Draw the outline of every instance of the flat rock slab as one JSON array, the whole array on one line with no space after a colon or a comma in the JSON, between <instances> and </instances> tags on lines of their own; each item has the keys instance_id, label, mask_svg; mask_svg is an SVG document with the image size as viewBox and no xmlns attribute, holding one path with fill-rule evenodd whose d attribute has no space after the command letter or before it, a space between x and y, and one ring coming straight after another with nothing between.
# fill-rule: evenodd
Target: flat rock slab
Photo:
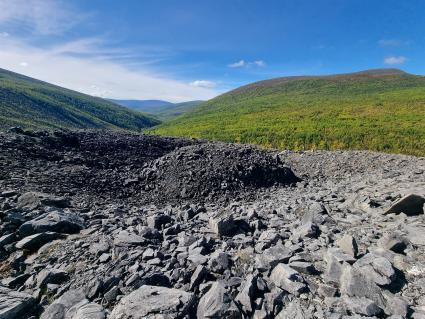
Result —
<instances>
[{"instance_id":1,"label":"flat rock slab","mask_svg":"<svg viewBox=\"0 0 425 319\"><path fill-rule=\"evenodd\" d=\"M27 236L38 233L45 232L53 232L71 234L77 233L84 228L84 223L82 219L75 214L67 212L59 211L53 211L42 215L34 219L24 223L19 229L20 234L23 236Z\"/></svg>"},{"instance_id":2,"label":"flat rock slab","mask_svg":"<svg viewBox=\"0 0 425 319\"><path fill-rule=\"evenodd\" d=\"M30 314L32 310L34 310L36 303L35 299L30 295L25 293L19 292L0 286L0 319L7 319L24 318L24 316Z\"/></svg>"},{"instance_id":3,"label":"flat rock slab","mask_svg":"<svg viewBox=\"0 0 425 319\"><path fill-rule=\"evenodd\" d=\"M161 318L157 315L161 314L163 318L179 318L184 316L189 310L195 302L195 298L193 294L181 290L162 287L150 286L142 286L120 300L111 313L110 319L152 319Z\"/></svg>"},{"instance_id":4,"label":"flat rock slab","mask_svg":"<svg viewBox=\"0 0 425 319\"><path fill-rule=\"evenodd\" d=\"M29 250L30 251L34 251L38 249L44 245L52 241L58 239L66 237L62 235L54 232L42 232L44 233L33 234L35 235L28 236L16 243L16 248L21 249Z\"/></svg>"}]
</instances>

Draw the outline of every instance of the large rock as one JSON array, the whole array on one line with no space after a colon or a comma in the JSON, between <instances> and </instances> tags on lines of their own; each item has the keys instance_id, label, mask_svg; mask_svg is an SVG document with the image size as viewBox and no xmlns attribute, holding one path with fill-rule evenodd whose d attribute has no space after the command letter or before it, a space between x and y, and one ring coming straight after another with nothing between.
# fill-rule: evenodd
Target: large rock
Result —
<instances>
[{"instance_id":1,"label":"large rock","mask_svg":"<svg viewBox=\"0 0 425 319\"><path fill-rule=\"evenodd\" d=\"M306 290L307 287L302 276L298 272L287 265L281 263L276 266L273 270L270 276L270 280L276 285L280 288L292 294L297 295Z\"/></svg>"},{"instance_id":2,"label":"large rock","mask_svg":"<svg viewBox=\"0 0 425 319\"><path fill-rule=\"evenodd\" d=\"M364 256L352 265L369 278L373 280L376 284L381 285L387 285L391 283L395 277L395 271L390 261L384 257L369 253Z\"/></svg>"},{"instance_id":3,"label":"large rock","mask_svg":"<svg viewBox=\"0 0 425 319\"><path fill-rule=\"evenodd\" d=\"M38 287L43 288L48 284L60 284L68 280L70 278L69 277L68 273L62 270L54 269L44 269L38 274L36 279L37 285Z\"/></svg>"},{"instance_id":4,"label":"large rock","mask_svg":"<svg viewBox=\"0 0 425 319\"><path fill-rule=\"evenodd\" d=\"M123 230L118 233L114 239L114 245L119 246L128 246L135 245L135 246L144 244L147 241L143 237L134 233L131 233L126 230Z\"/></svg>"},{"instance_id":5,"label":"large rock","mask_svg":"<svg viewBox=\"0 0 425 319\"><path fill-rule=\"evenodd\" d=\"M354 237L350 235L347 234L345 235L339 239L338 239L336 243L341 250L346 254L350 255L352 257L356 257L358 252L358 246L356 241Z\"/></svg>"},{"instance_id":6,"label":"large rock","mask_svg":"<svg viewBox=\"0 0 425 319\"><path fill-rule=\"evenodd\" d=\"M110 319L158 319L160 313L162 318L180 318L187 314L195 302L195 298L193 294L181 290L163 287L149 286L145 285L134 291L120 300L111 313Z\"/></svg>"},{"instance_id":7,"label":"large rock","mask_svg":"<svg viewBox=\"0 0 425 319\"><path fill-rule=\"evenodd\" d=\"M106 314L104 309L103 308L103 307L98 304L94 303L90 303L82 306L78 308L76 312L73 316L72 319L104 319L106 318Z\"/></svg>"},{"instance_id":8,"label":"large rock","mask_svg":"<svg viewBox=\"0 0 425 319\"><path fill-rule=\"evenodd\" d=\"M53 232L70 234L77 233L84 228L84 223L82 219L75 214L67 212L59 211L54 211L47 213L40 216L21 225L19 231L22 236L27 236L38 233L45 232Z\"/></svg>"},{"instance_id":9,"label":"large rock","mask_svg":"<svg viewBox=\"0 0 425 319\"><path fill-rule=\"evenodd\" d=\"M197 319L210 318L236 318L240 317L239 311L232 305L232 301L229 295L228 295L224 286L221 282L217 281L212 284L212 285L206 294L200 299L197 310Z\"/></svg>"},{"instance_id":10,"label":"large rock","mask_svg":"<svg viewBox=\"0 0 425 319\"><path fill-rule=\"evenodd\" d=\"M425 197L415 194L410 194L397 201L388 209L383 214L389 214L393 213L397 214L402 213L406 214L408 216L412 216L422 214L424 214Z\"/></svg>"},{"instance_id":11,"label":"large rock","mask_svg":"<svg viewBox=\"0 0 425 319\"><path fill-rule=\"evenodd\" d=\"M372 279L369 278L359 270L347 264L344 263L340 280L340 290L341 294L346 295L352 297L364 297L371 300L375 302L378 307L383 308L385 307L384 299L381 290Z\"/></svg>"},{"instance_id":12,"label":"large rock","mask_svg":"<svg viewBox=\"0 0 425 319\"><path fill-rule=\"evenodd\" d=\"M70 203L68 199L63 197L59 197L52 195L36 192L28 192L21 195L18 199L17 204L19 208L34 209L44 206L48 206L62 208L70 207Z\"/></svg>"},{"instance_id":13,"label":"large rock","mask_svg":"<svg viewBox=\"0 0 425 319\"><path fill-rule=\"evenodd\" d=\"M47 308L41 315L40 319L64 319L73 318L73 315L77 312L79 308L88 303L84 293L80 290L69 290L47 307Z\"/></svg>"},{"instance_id":14,"label":"large rock","mask_svg":"<svg viewBox=\"0 0 425 319\"><path fill-rule=\"evenodd\" d=\"M16 291L0 286L0 319L11 319L24 318L28 315L32 313L36 304L35 299L30 295L26 293Z\"/></svg>"},{"instance_id":15,"label":"large rock","mask_svg":"<svg viewBox=\"0 0 425 319\"><path fill-rule=\"evenodd\" d=\"M225 236L233 236L237 228L237 226L234 220L232 215L228 215L225 213L219 213L209 219L209 225L211 229L216 235L220 237Z\"/></svg>"},{"instance_id":16,"label":"large rock","mask_svg":"<svg viewBox=\"0 0 425 319\"><path fill-rule=\"evenodd\" d=\"M257 277L251 274L247 276L247 277L242 283L240 288L240 292L238 294L235 299L235 301L241 305L243 309L246 313L252 313L253 309L252 304L252 300L253 302L257 289Z\"/></svg>"},{"instance_id":17,"label":"large rock","mask_svg":"<svg viewBox=\"0 0 425 319\"><path fill-rule=\"evenodd\" d=\"M278 244L265 250L264 250L262 254L257 254L255 257L255 267L261 271L266 271L274 268L277 264L282 263L287 263L291 257L292 257L293 253L290 249L286 247L281 244Z\"/></svg>"},{"instance_id":18,"label":"large rock","mask_svg":"<svg viewBox=\"0 0 425 319\"><path fill-rule=\"evenodd\" d=\"M53 232L44 232L42 233L38 233L24 238L18 242L16 244L16 248L21 249L23 249L31 251L35 251L44 245L52 241L58 239L63 238L65 237L61 234Z\"/></svg>"}]
</instances>

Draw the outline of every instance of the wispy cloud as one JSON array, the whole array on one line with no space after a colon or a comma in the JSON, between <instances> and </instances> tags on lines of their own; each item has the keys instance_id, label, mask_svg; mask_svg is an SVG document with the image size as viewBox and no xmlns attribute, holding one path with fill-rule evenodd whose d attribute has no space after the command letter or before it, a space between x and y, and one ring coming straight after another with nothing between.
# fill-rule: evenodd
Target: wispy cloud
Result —
<instances>
[{"instance_id":1,"label":"wispy cloud","mask_svg":"<svg viewBox=\"0 0 425 319\"><path fill-rule=\"evenodd\" d=\"M407 60L408 59L404 56L389 56L384 59L384 63L388 65L399 65L404 64Z\"/></svg>"},{"instance_id":2,"label":"wispy cloud","mask_svg":"<svg viewBox=\"0 0 425 319\"><path fill-rule=\"evenodd\" d=\"M228 67L233 68L240 68L256 66L257 67L262 67L266 66L266 65L265 61L261 60L257 60L250 62L248 62L244 60L239 60L239 61L229 64L228 63Z\"/></svg>"},{"instance_id":3,"label":"wispy cloud","mask_svg":"<svg viewBox=\"0 0 425 319\"><path fill-rule=\"evenodd\" d=\"M217 92L206 82L199 82L197 86L188 84L184 81L176 80L172 76L143 67L129 69L125 64L113 59L99 59L98 56L102 56L102 49L93 43L97 41L88 41L82 40L43 48L30 45L20 40L10 37L0 41L0 67L7 69L88 94L114 98L139 99L163 99L177 102L198 99L204 100L216 96ZM86 54L69 54L73 53L82 52Z\"/></svg>"},{"instance_id":4,"label":"wispy cloud","mask_svg":"<svg viewBox=\"0 0 425 319\"><path fill-rule=\"evenodd\" d=\"M382 47L395 47L400 46L407 45L411 42L410 41L406 41L398 39L382 39L378 41L378 45Z\"/></svg>"},{"instance_id":5,"label":"wispy cloud","mask_svg":"<svg viewBox=\"0 0 425 319\"><path fill-rule=\"evenodd\" d=\"M0 37L6 38L4 37L8 37L11 35L7 32L3 32L5 31L1 32L0 33Z\"/></svg>"},{"instance_id":6,"label":"wispy cloud","mask_svg":"<svg viewBox=\"0 0 425 319\"><path fill-rule=\"evenodd\" d=\"M215 88L217 85L217 83L212 81L206 80L196 80L188 84L194 87L209 88Z\"/></svg>"},{"instance_id":7,"label":"wispy cloud","mask_svg":"<svg viewBox=\"0 0 425 319\"><path fill-rule=\"evenodd\" d=\"M263 60L257 60L250 63L253 65L255 65L259 67L263 67L267 65L266 64Z\"/></svg>"},{"instance_id":8,"label":"wispy cloud","mask_svg":"<svg viewBox=\"0 0 425 319\"><path fill-rule=\"evenodd\" d=\"M17 25L25 27L35 33L46 35L51 34L58 34L70 29L77 23L86 17L85 13L76 12L69 3L68 1L58 0L0 0L0 25L12 26Z\"/></svg>"},{"instance_id":9,"label":"wispy cloud","mask_svg":"<svg viewBox=\"0 0 425 319\"><path fill-rule=\"evenodd\" d=\"M241 60L230 64L228 64L228 67L233 68L241 68L245 66L246 66L246 62L243 60Z\"/></svg>"}]
</instances>

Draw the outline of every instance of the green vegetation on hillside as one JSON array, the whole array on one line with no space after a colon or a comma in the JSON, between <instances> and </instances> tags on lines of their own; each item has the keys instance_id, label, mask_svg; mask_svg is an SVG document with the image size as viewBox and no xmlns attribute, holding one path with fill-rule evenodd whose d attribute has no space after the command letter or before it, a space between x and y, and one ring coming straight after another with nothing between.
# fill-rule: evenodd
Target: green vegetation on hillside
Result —
<instances>
[{"instance_id":1,"label":"green vegetation on hillside","mask_svg":"<svg viewBox=\"0 0 425 319\"><path fill-rule=\"evenodd\" d=\"M68 128L97 128L120 129L138 130L158 124L159 121L139 112L128 109L102 99L83 94L46 83L8 71L0 69L0 130L14 126L31 129Z\"/></svg>"},{"instance_id":2,"label":"green vegetation on hillside","mask_svg":"<svg viewBox=\"0 0 425 319\"><path fill-rule=\"evenodd\" d=\"M163 135L186 136L233 142L252 143L274 148L302 150L311 149L362 149L425 156L425 77L412 75L396 70L374 70L350 74L333 76L280 78L256 83L234 90L204 103L192 111L150 130L150 132Z\"/></svg>"}]
</instances>

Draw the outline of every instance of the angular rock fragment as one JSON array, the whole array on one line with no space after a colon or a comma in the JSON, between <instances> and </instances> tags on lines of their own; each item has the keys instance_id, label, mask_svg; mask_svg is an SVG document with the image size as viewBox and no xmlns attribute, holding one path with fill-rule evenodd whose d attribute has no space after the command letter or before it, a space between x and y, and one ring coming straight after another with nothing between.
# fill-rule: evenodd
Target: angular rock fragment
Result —
<instances>
[{"instance_id":1,"label":"angular rock fragment","mask_svg":"<svg viewBox=\"0 0 425 319\"><path fill-rule=\"evenodd\" d=\"M88 301L85 297L85 294L80 290L69 290L47 307L45 311L41 315L40 319L68 319L67 315L69 315L68 311L74 307L74 313L77 312L79 307L75 305L80 305L82 306L88 303Z\"/></svg>"},{"instance_id":2,"label":"angular rock fragment","mask_svg":"<svg viewBox=\"0 0 425 319\"><path fill-rule=\"evenodd\" d=\"M348 309L352 312L357 314L364 315L369 317L378 315L382 313L384 311L379 307L377 306L375 302L364 297L346 297L345 296L344 301Z\"/></svg>"},{"instance_id":3,"label":"angular rock fragment","mask_svg":"<svg viewBox=\"0 0 425 319\"><path fill-rule=\"evenodd\" d=\"M342 272L340 279L340 289L341 293L353 297L364 297L373 301L374 301L377 306L381 308L385 307L385 303L382 294L381 289L376 285L374 281L370 279L362 272L355 268L347 264L344 264Z\"/></svg>"},{"instance_id":4,"label":"angular rock fragment","mask_svg":"<svg viewBox=\"0 0 425 319\"><path fill-rule=\"evenodd\" d=\"M17 242L15 246L19 249L23 249L31 251L35 251L44 245L52 241L58 239L66 237L64 235L53 232L42 232L44 233L39 233L29 236L26 237Z\"/></svg>"},{"instance_id":5,"label":"angular rock fragment","mask_svg":"<svg viewBox=\"0 0 425 319\"><path fill-rule=\"evenodd\" d=\"M210 217L209 221L209 225L213 233L214 232L218 237L225 236L233 236L237 227L235 223L232 215L227 215L224 213L219 213L214 216Z\"/></svg>"},{"instance_id":6,"label":"angular rock fragment","mask_svg":"<svg viewBox=\"0 0 425 319\"><path fill-rule=\"evenodd\" d=\"M255 255L255 267L261 271L265 271L273 269L277 264L282 263L287 263L294 253L288 248L280 244L271 247L263 251L263 253Z\"/></svg>"},{"instance_id":7,"label":"angular rock fragment","mask_svg":"<svg viewBox=\"0 0 425 319\"><path fill-rule=\"evenodd\" d=\"M389 261L384 257L369 253L364 256L352 265L357 269L369 278L379 285L388 285L392 282L395 277L395 271L390 261Z\"/></svg>"},{"instance_id":8,"label":"angular rock fragment","mask_svg":"<svg viewBox=\"0 0 425 319\"><path fill-rule=\"evenodd\" d=\"M280 263L273 269L271 274L270 279L275 285L288 292L297 296L301 293L305 291L307 287L302 276L298 272L287 265Z\"/></svg>"},{"instance_id":9,"label":"angular rock fragment","mask_svg":"<svg viewBox=\"0 0 425 319\"><path fill-rule=\"evenodd\" d=\"M235 299L235 302L239 303L242 307L245 312L249 314L253 312L252 301L254 298L257 291L257 277L253 275L248 275L244 281L243 281L239 290L239 292Z\"/></svg>"},{"instance_id":10,"label":"angular rock fragment","mask_svg":"<svg viewBox=\"0 0 425 319\"><path fill-rule=\"evenodd\" d=\"M53 211L48 213L47 213L40 216L21 225L19 231L22 236L27 236L38 233L45 232L50 232L63 233L70 234L77 233L84 228L84 223L82 219L75 214L66 212L58 211Z\"/></svg>"},{"instance_id":11,"label":"angular rock fragment","mask_svg":"<svg viewBox=\"0 0 425 319\"><path fill-rule=\"evenodd\" d=\"M67 272L61 270L53 269L43 269L37 276L37 287L42 288L43 288L48 284L60 284L68 280L69 276Z\"/></svg>"},{"instance_id":12,"label":"angular rock fragment","mask_svg":"<svg viewBox=\"0 0 425 319\"><path fill-rule=\"evenodd\" d=\"M229 295L228 295L224 286L220 281L215 281L211 286L207 293L200 299L197 309L197 318L240 318L240 314L232 305L232 301Z\"/></svg>"},{"instance_id":13,"label":"angular rock fragment","mask_svg":"<svg viewBox=\"0 0 425 319\"><path fill-rule=\"evenodd\" d=\"M409 194L395 202L392 206L383 213L385 214L389 214L393 213L397 214L402 213L406 214L408 216L412 216L422 214L424 214L425 197L420 195L414 194Z\"/></svg>"},{"instance_id":14,"label":"angular rock fragment","mask_svg":"<svg viewBox=\"0 0 425 319\"><path fill-rule=\"evenodd\" d=\"M49 206L61 208L65 208L70 206L70 202L68 198L53 196L53 195L36 192L27 192L19 197L17 203L18 207L22 208L31 209L35 209L42 206Z\"/></svg>"},{"instance_id":15,"label":"angular rock fragment","mask_svg":"<svg viewBox=\"0 0 425 319\"><path fill-rule=\"evenodd\" d=\"M149 286L147 285L139 288L121 299L111 312L110 319L156 319L160 313L163 318L182 318L189 312L190 308L194 305L195 299L193 294L181 290L162 287Z\"/></svg>"},{"instance_id":16,"label":"angular rock fragment","mask_svg":"<svg viewBox=\"0 0 425 319\"><path fill-rule=\"evenodd\" d=\"M344 235L344 236L339 239L338 239L336 243L341 250L352 257L356 257L358 252L358 246L356 241L354 237L350 235Z\"/></svg>"},{"instance_id":17,"label":"angular rock fragment","mask_svg":"<svg viewBox=\"0 0 425 319\"><path fill-rule=\"evenodd\" d=\"M35 312L36 300L30 295L26 293L16 291L0 286L0 319L8 319L23 318Z\"/></svg>"}]
</instances>

